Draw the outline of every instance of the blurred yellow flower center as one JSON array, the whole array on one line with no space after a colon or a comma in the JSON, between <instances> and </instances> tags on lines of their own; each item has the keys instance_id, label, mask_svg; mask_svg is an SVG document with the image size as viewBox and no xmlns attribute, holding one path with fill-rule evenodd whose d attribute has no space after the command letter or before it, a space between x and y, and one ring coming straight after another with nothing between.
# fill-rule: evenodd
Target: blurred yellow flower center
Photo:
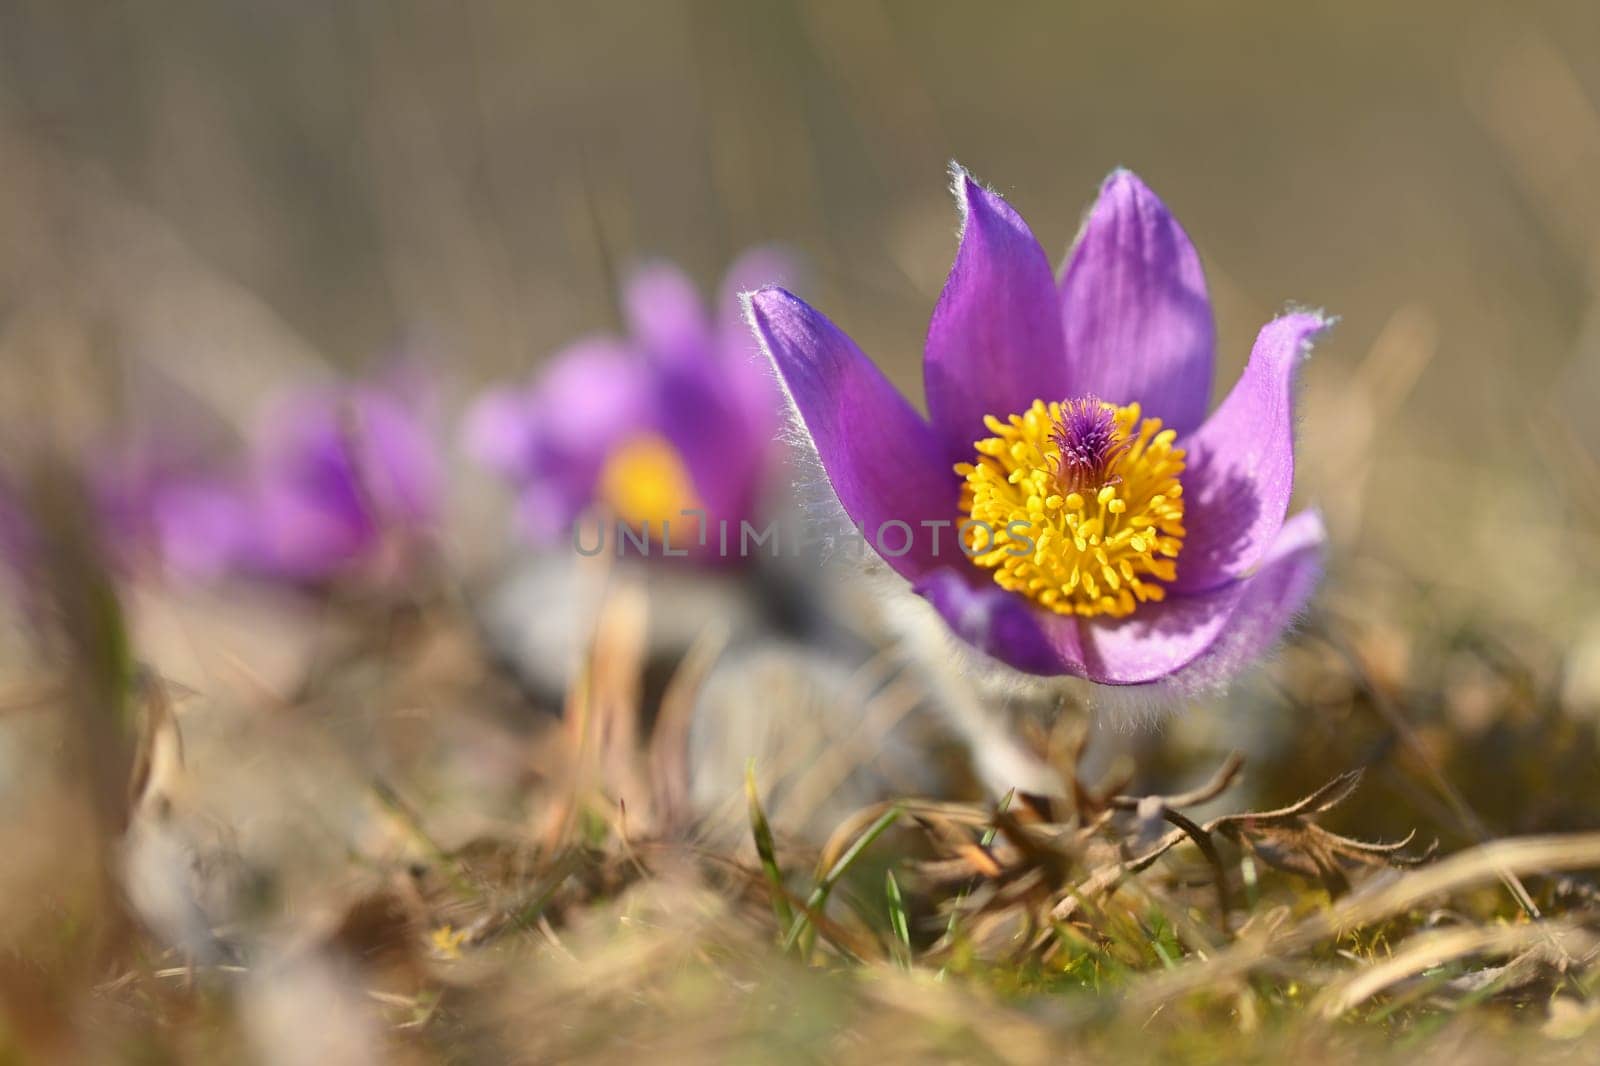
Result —
<instances>
[{"instance_id":1,"label":"blurred yellow flower center","mask_svg":"<svg viewBox=\"0 0 1600 1066\"><path fill-rule=\"evenodd\" d=\"M954 466L963 479L960 508L966 519L963 536L974 563L992 571L995 582L1060 614L1127 616L1141 603L1165 598L1164 582L1173 580L1185 530L1181 483L1185 451L1173 446L1176 436L1155 418L1142 419L1138 403L1117 407L1090 397L1058 403L1036 400L1028 410L1004 420L991 415L983 421L993 435L975 442L976 461Z\"/></svg>"},{"instance_id":2,"label":"blurred yellow flower center","mask_svg":"<svg viewBox=\"0 0 1600 1066\"><path fill-rule=\"evenodd\" d=\"M678 451L660 435L647 432L625 440L607 459L598 480L598 496L621 520L635 526L645 523L658 530L664 522L679 520L682 510L701 507L688 470Z\"/></svg>"}]
</instances>

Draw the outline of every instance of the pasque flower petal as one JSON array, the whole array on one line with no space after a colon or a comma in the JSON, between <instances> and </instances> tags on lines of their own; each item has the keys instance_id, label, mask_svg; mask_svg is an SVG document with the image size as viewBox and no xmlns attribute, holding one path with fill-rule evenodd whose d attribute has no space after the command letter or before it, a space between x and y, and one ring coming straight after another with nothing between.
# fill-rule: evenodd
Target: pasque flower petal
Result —
<instances>
[{"instance_id":1,"label":"pasque flower petal","mask_svg":"<svg viewBox=\"0 0 1600 1066\"><path fill-rule=\"evenodd\" d=\"M654 418L666 439L674 446L686 464L700 500L712 516L741 516L750 513L754 502L751 498L774 435L776 397L769 412L765 437L758 437L759 424L746 417L743 398L726 365L703 356L696 359L675 360L659 368L653 379L656 389Z\"/></svg>"},{"instance_id":2,"label":"pasque flower petal","mask_svg":"<svg viewBox=\"0 0 1600 1066\"><path fill-rule=\"evenodd\" d=\"M1065 353L1072 395L1094 395L1115 405L1138 401L1146 415L1158 417L1182 436L1200 426L1208 406L1216 345L1212 313L1199 257L1183 229L1158 197L1132 172L1117 169L1106 179L1064 267L1060 285L1060 311L1065 332Z\"/></svg>"},{"instance_id":3,"label":"pasque flower petal","mask_svg":"<svg viewBox=\"0 0 1600 1066\"><path fill-rule=\"evenodd\" d=\"M1283 528L1255 573L1220 587L1192 595L1172 595L1164 603L1148 604L1124 620L1090 619L1083 624L1086 676L1101 684L1130 685L1188 676L1190 688L1206 687L1202 681L1219 680L1277 639L1308 596L1319 572L1323 537L1320 516L1308 511Z\"/></svg>"},{"instance_id":4,"label":"pasque flower petal","mask_svg":"<svg viewBox=\"0 0 1600 1066\"><path fill-rule=\"evenodd\" d=\"M418 402L376 387L363 387L351 400L355 421L351 443L369 507L377 509L380 522L402 526L424 526L435 522L444 493L444 473L431 422Z\"/></svg>"},{"instance_id":5,"label":"pasque flower petal","mask_svg":"<svg viewBox=\"0 0 1600 1066\"><path fill-rule=\"evenodd\" d=\"M1327 535L1319 512L1307 509L1285 522L1256 572L1243 580L1245 587L1228 626L1206 651L1170 680L1180 690L1197 691L1219 687L1239 669L1268 652L1304 610L1321 577Z\"/></svg>"},{"instance_id":6,"label":"pasque flower petal","mask_svg":"<svg viewBox=\"0 0 1600 1066\"><path fill-rule=\"evenodd\" d=\"M242 566L297 581L321 581L375 554L388 533L412 535L431 525L437 517L443 477L423 399L388 387L365 385L300 395L287 402L270 423L259 454L249 499L254 527L239 550ZM216 509L211 517L226 518L224 510Z\"/></svg>"},{"instance_id":7,"label":"pasque flower petal","mask_svg":"<svg viewBox=\"0 0 1600 1066\"><path fill-rule=\"evenodd\" d=\"M528 472L536 440L537 417L533 398L528 389L520 385L490 389L476 400L465 415L462 432L464 448L472 458L503 478L520 479Z\"/></svg>"},{"instance_id":8,"label":"pasque flower petal","mask_svg":"<svg viewBox=\"0 0 1600 1066\"><path fill-rule=\"evenodd\" d=\"M241 488L213 478L177 485L150 501L151 519L166 564L175 573L190 579L213 579L252 559L252 550L261 532L261 517Z\"/></svg>"},{"instance_id":9,"label":"pasque flower petal","mask_svg":"<svg viewBox=\"0 0 1600 1066\"><path fill-rule=\"evenodd\" d=\"M469 444L476 456L519 483L523 497L519 511L523 526L534 539L549 540L567 536L571 523L591 501L594 485L609 451L621 440L650 426L655 402L639 369L641 356L620 342L603 337L578 341L557 355L533 386L488 394L469 416Z\"/></svg>"},{"instance_id":10,"label":"pasque flower petal","mask_svg":"<svg viewBox=\"0 0 1600 1066\"><path fill-rule=\"evenodd\" d=\"M712 325L705 305L692 280L673 264L655 261L635 270L623 285L622 308L631 337L647 352L657 357L680 360L695 360L712 348Z\"/></svg>"},{"instance_id":11,"label":"pasque flower petal","mask_svg":"<svg viewBox=\"0 0 1600 1066\"><path fill-rule=\"evenodd\" d=\"M923 521L950 523L957 510L958 483L931 428L852 341L824 316L782 288L767 288L749 296L749 319L789 396L841 505L874 547L886 541L898 548L904 535L892 528L880 537L885 522L903 522L911 528L910 550L900 556L884 553L887 564L912 581L939 564L933 553L934 539L920 525Z\"/></svg>"},{"instance_id":12,"label":"pasque flower petal","mask_svg":"<svg viewBox=\"0 0 1600 1066\"><path fill-rule=\"evenodd\" d=\"M930 418L951 462L970 459L972 442L984 435L984 415L1004 416L1023 410L1037 398L1062 399L1069 395L1062 332L1055 305L1054 286L1049 260L1022 218L1001 197L980 185L962 169L954 167L954 190L964 218L959 249L930 324L924 355L925 389Z\"/></svg>"},{"instance_id":13,"label":"pasque flower petal","mask_svg":"<svg viewBox=\"0 0 1600 1066\"><path fill-rule=\"evenodd\" d=\"M1083 675L1086 670L1081 635L1075 619L1043 612L1023 598L988 581L975 583L954 569L939 569L924 576L913 588L937 610L956 637L1021 672L1038 675Z\"/></svg>"},{"instance_id":14,"label":"pasque flower petal","mask_svg":"<svg viewBox=\"0 0 1600 1066\"><path fill-rule=\"evenodd\" d=\"M1294 380L1299 363L1315 337L1330 324L1321 313L1299 312L1283 316L1263 326L1242 376L1220 406L1196 433L1183 442L1189 452L1183 482L1188 534L1178 564L1174 592L1192 593L1222 586L1256 566L1281 529L1292 493L1294 466Z\"/></svg>"},{"instance_id":15,"label":"pasque flower petal","mask_svg":"<svg viewBox=\"0 0 1600 1066\"><path fill-rule=\"evenodd\" d=\"M574 343L555 355L533 386L538 447L556 458L606 451L620 438L637 431L648 416L651 402L647 384L638 370L640 354L623 342L603 337L594 337Z\"/></svg>"}]
</instances>

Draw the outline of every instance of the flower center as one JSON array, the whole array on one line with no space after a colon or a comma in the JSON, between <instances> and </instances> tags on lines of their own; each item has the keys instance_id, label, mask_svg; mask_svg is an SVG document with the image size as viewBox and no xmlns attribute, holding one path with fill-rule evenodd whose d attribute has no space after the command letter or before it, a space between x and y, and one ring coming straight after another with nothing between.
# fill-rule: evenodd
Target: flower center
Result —
<instances>
[{"instance_id":1,"label":"flower center","mask_svg":"<svg viewBox=\"0 0 1600 1066\"><path fill-rule=\"evenodd\" d=\"M1173 447L1176 434L1155 418L1141 419L1139 404L1113 406L1090 397L1060 402L1035 401L1026 411L1003 420L991 415L983 421L993 435L975 442L976 462L956 464L955 471L964 478L960 507L967 520L963 527L967 550L976 565L992 570L995 582L1060 614L1127 616L1141 603L1165 598L1164 582L1173 581L1184 534L1182 488L1178 476L1184 469L1185 450Z\"/></svg>"},{"instance_id":2,"label":"flower center","mask_svg":"<svg viewBox=\"0 0 1600 1066\"><path fill-rule=\"evenodd\" d=\"M688 469L678 451L662 437L653 433L643 433L627 439L608 456L598 481L598 497L623 521L632 525L648 524L658 531L664 522L680 520L681 511L700 507Z\"/></svg>"}]
</instances>

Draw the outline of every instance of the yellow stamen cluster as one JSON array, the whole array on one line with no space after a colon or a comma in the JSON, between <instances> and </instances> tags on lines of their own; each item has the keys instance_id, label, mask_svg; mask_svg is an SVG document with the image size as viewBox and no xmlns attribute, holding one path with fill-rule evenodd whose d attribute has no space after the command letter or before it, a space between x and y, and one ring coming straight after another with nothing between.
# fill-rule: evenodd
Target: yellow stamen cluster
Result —
<instances>
[{"instance_id":1,"label":"yellow stamen cluster","mask_svg":"<svg viewBox=\"0 0 1600 1066\"><path fill-rule=\"evenodd\" d=\"M992 570L995 582L1060 614L1127 616L1141 603L1165 598L1164 582L1173 581L1185 531L1182 489L1178 476L1184 469L1185 450L1173 447L1176 431L1162 429L1159 418L1141 419L1139 405L1101 405L1114 422L1115 439L1099 484L1074 484L1061 458L1061 435L1067 428L1068 404L1036 400L1027 411L1004 420L986 415L985 424L993 436L975 442L977 461L954 466L963 479L960 508L972 525L965 526L967 548L975 564Z\"/></svg>"},{"instance_id":2,"label":"yellow stamen cluster","mask_svg":"<svg viewBox=\"0 0 1600 1066\"><path fill-rule=\"evenodd\" d=\"M622 521L634 526L647 523L653 529L659 529L663 522L678 522L682 511L700 507L689 471L676 449L662 437L653 433L642 433L625 441L608 457L598 480L598 496Z\"/></svg>"}]
</instances>

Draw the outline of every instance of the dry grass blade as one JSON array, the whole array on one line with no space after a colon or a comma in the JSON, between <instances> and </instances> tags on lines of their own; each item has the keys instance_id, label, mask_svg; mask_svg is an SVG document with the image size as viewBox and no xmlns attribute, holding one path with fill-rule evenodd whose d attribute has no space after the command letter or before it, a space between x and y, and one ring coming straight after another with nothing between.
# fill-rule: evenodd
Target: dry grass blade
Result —
<instances>
[{"instance_id":1,"label":"dry grass blade","mask_svg":"<svg viewBox=\"0 0 1600 1066\"><path fill-rule=\"evenodd\" d=\"M1277 809L1223 817L1213 824L1218 826L1234 823L1246 823L1264 825L1286 822L1310 814L1325 813L1338 805L1350 796L1360 785L1364 772L1358 769L1340 774L1324 785L1295 803Z\"/></svg>"},{"instance_id":2,"label":"dry grass blade","mask_svg":"<svg viewBox=\"0 0 1600 1066\"><path fill-rule=\"evenodd\" d=\"M1221 925L1226 931L1233 904L1228 872L1214 839L1218 834L1243 846L1275 868L1321 882L1333 897L1343 894L1350 886L1340 861L1366 866L1411 866L1432 854L1415 859L1396 854L1412 837L1396 843L1371 843L1349 839L1322 829L1313 818L1347 799L1362 780L1359 770L1342 774L1297 802L1281 808L1221 816L1201 826L1172 807L1177 802L1203 802L1216 797L1237 779L1243 761L1235 752L1205 786L1187 793L1144 797L1114 796L1104 801L1104 810L1134 812L1146 823L1161 819L1177 827L1141 854L1096 869L1055 905L1051 916L1057 921L1068 919L1086 898L1114 889L1128 875L1143 872L1187 838L1194 843L1211 866ZM1106 825L1104 816L1093 823L1096 830Z\"/></svg>"},{"instance_id":3,"label":"dry grass blade","mask_svg":"<svg viewBox=\"0 0 1600 1066\"><path fill-rule=\"evenodd\" d=\"M1323 1018L1334 1019L1396 984L1445 963L1471 955L1514 953L1552 939L1560 942L1568 953L1579 953L1594 946L1594 936L1569 924L1552 922L1541 925L1494 926L1487 927L1469 926L1419 934L1411 938L1393 955L1360 970L1346 978L1326 987L1313 1002L1312 1010Z\"/></svg>"},{"instance_id":4,"label":"dry grass blade","mask_svg":"<svg viewBox=\"0 0 1600 1066\"><path fill-rule=\"evenodd\" d=\"M691 818L690 790L689 735L696 697L717 658L726 646L728 639L727 627L717 625L702 633L674 672L661 698L659 711L647 745L647 756L656 814L664 826L682 826Z\"/></svg>"},{"instance_id":5,"label":"dry grass blade","mask_svg":"<svg viewBox=\"0 0 1600 1066\"><path fill-rule=\"evenodd\" d=\"M1297 954L1346 930L1357 928L1405 911L1432 899L1502 877L1507 872L1518 874L1600 867L1600 833L1520 838L1493 842L1452 856L1429 867L1406 873L1370 892L1357 893L1271 937L1247 937L1207 961L1192 963L1148 981L1128 996L1127 1005L1134 1010L1152 1009L1173 999L1243 975L1273 959Z\"/></svg>"},{"instance_id":6,"label":"dry grass blade","mask_svg":"<svg viewBox=\"0 0 1600 1066\"><path fill-rule=\"evenodd\" d=\"M1236 751L1230 753L1210 779L1200 786L1187 792L1151 797L1112 796L1106 805L1121 810L1136 810L1140 804L1156 798L1167 808L1194 806L1208 802L1224 793L1236 780L1244 765L1243 755Z\"/></svg>"}]
</instances>

